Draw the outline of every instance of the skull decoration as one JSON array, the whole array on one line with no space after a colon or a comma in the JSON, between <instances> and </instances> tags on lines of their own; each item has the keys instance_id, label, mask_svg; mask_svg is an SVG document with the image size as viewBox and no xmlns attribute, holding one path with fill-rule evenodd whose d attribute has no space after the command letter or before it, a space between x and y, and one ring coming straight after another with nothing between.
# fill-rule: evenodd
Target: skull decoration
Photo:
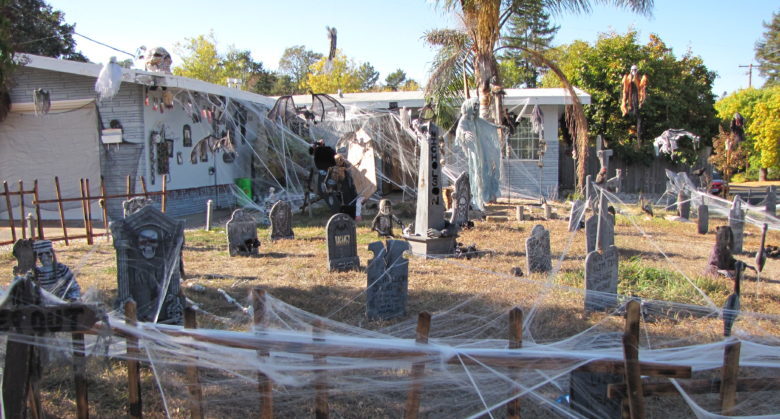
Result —
<instances>
[{"instance_id":1,"label":"skull decoration","mask_svg":"<svg viewBox=\"0 0 780 419\"><path fill-rule=\"evenodd\" d=\"M390 215L392 212L392 203L390 200L386 199L382 199L380 202L379 207L379 212L383 215Z\"/></svg>"},{"instance_id":2,"label":"skull decoration","mask_svg":"<svg viewBox=\"0 0 780 419\"><path fill-rule=\"evenodd\" d=\"M155 47L148 51L148 54L146 58L145 69L148 71L161 72L171 74L172 57L163 47Z\"/></svg>"},{"instance_id":3,"label":"skull decoration","mask_svg":"<svg viewBox=\"0 0 780 419\"><path fill-rule=\"evenodd\" d=\"M158 233L154 230L149 229L145 229L140 232L138 236L138 248L142 255L146 259L152 259L156 254L157 248L159 244L159 237Z\"/></svg>"}]
</instances>

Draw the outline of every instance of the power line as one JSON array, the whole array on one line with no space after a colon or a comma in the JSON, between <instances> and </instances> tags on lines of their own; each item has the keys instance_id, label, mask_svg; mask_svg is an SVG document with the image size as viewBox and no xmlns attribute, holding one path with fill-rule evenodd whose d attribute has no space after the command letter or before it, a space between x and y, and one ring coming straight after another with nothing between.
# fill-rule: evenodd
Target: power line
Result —
<instances>
[{"instance_id":1,"label":"power line","mask_svg":"<svg viewBox=\"0 0 780 419\"><path fill-rule=\"evenodd\" d=\"M119 49L99 41L78 33L74 31L73 34L77 35L88 40L116 51L126 54L134 58L135 59L136 58L135 54L130 53Z\"/></svg>"},{"instance_id":2,"label":"power line","mask_svg":"<svg viewBox=\"0 0 780 419\"><path fill-rule=\"evenodd\" d=\"M752 73L754 66L755 65L751 63L748 65L739 65L740 68L749 68L748 72L749 78L749 88L752 88Z\"/></svg>"}]
</instances>

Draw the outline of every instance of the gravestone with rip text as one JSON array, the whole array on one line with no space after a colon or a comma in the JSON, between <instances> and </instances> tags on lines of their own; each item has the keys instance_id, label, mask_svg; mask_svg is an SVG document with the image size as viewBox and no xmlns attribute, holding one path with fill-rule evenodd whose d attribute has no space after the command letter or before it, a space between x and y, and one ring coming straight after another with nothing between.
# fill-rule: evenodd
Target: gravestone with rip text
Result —
<instances>
[{"instance_id":1,"label":"gravestone with rip text","mask_svg":"<svg viewBox=\"0 0 780 419\"><path fill-rule=\"evenodd\" d=\"M327 223L326 228L328 259L328 269L331 271L345 271L360 269L360 260L357 252L356 235L356 226L355 222L348 214L338 213L332 216Z\"/></svg>"}]
</instances>

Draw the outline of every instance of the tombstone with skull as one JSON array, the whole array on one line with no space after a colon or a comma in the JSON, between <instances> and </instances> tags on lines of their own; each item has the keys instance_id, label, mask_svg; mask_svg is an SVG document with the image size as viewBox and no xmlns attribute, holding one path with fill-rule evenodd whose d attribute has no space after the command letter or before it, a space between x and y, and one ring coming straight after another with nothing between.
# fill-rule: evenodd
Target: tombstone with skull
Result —
<instances>
[{"instance_id":1,"label":"tombstone with skull","mask_svg":"<svg viewBox=\"0 0 780 419\"><path fill-rule=\"evenodd\" d=\"M136 302L138 320L145 321L178 324L182 322L184 298L180 293L181 267L181 250L183 243L183 222L169 218L153 206L146 206L124 219L110 223L117 256L117 275L118 287L117 308L121 309L129 298Z\"/></svg>"}]
</instances>

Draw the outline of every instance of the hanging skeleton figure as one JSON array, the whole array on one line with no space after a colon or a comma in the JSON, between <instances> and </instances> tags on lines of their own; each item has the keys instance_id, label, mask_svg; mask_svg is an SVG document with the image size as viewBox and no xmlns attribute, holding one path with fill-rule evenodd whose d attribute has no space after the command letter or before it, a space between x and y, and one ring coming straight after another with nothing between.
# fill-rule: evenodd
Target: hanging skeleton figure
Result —
<instances>
[{"instance_id":1,"label":"hanging skeleton figure","mask_svg":"<svg viewBox=\"0 0 780 419\"><path fill-rule=\"evenodd\" d=\"M731 140L732 144L738 144L744 141L744 117L736 111L730 124Z\"/></svg>"},{"instance_id":2,"label":"hanging skeleton figure","mask_svg":"<svg viewBox=\"0 0 780 419\"><path fill-rule=\"evenodd\" d=\"M628 114L636 115L644 103L646 96L646 88L649 80L645 74L640 78L638 74L638 66L632 65L630 73L623 76L622 83L621 112L624 117Z\"/></svg>"},{"instance_id":3,"label":"hanging skeleton figure","mask_svg":"<svg viewBox=\"0 0 780 419\"><path fill-rule=\"evenodd\" d=\"M329 55L324 67L324 71L327 73L331 72L333 68L332 62L336 55L337 35L337 31L335 27L333 28L326 26L329 41L330 41Z\"/></svg>"}]
</instances>

